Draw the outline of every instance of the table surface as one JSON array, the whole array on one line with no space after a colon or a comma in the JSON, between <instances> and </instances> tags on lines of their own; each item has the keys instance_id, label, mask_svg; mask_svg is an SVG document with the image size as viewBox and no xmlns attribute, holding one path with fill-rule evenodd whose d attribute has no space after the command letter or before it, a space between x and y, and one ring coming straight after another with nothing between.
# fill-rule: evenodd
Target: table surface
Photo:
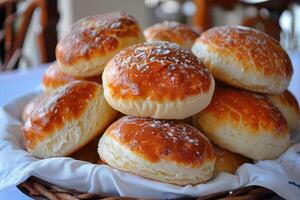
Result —
<instances>
[{"instance_id":1,"label":"table surface","mask_svg":"<svg viewBox=\"0 0 300 200\"><path fill-rule=\"evenodd\" d=\"M40 85L42 76L47 66L48 65L42 65L41 67L35 68L31 70L25 71L19 71L0 73L0 105L7 103L13 99L14 99L25 94L30 90ZM292 61L294 69L294 74L290 84L289 89L296 97L299 103L300 101L300 52L289 52L289 55ZM11 200L16 200L14 199L22 200L26 200L31 199L22 193L15 187L10 188L0 192L0 199Z\"/></svg>"},{"instance_id":2,"label":"table surface","mask_svg":"<svg viewBox=\"0 0 300 200\"><path fill-rule=\"evenodd\" d=\"M40 85L42 75L44 72L47 66L43 66L29 71L25 71L7 72L0 74L0 105L7 103L13 99L23 95L28 92L28 90L32 89ZM0 191L0 199L3 200L27 200L32 199L26 196L15 187L12 187L8 189L3 191Z\"/></svg>"}]
</instances>

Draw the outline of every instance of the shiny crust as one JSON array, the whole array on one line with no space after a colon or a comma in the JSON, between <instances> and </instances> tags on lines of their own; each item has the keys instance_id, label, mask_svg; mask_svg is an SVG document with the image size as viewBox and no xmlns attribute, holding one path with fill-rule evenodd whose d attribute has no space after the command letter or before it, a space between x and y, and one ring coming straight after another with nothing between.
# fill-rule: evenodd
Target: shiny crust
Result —
<instances>
[{"instance_id":1,"label":"shiny crust","mask_svg":"<svg viewBox=\"0 0 300 200\"><path fill-rule=\"evenodd\" d=\"M60 70L60 66L56 63L58 62L55 62L51 64L45 72L42 79L43 89L46 91L51 91L66 84L67 83L77 80L82 80L91 81L100 84L102 83L102 80L100 75L89 77L78 77L69 75L64 73Z\"/></svg>"},{"instance_id":2,"label":"shiny crust","mask_svg":"<svg viewBox=\"0 0 300 200\"><path fill-rule=\"evenodd\" d=\"M75 84L69 85L64 90L56 91L55 93L48 95L48 98L44 98L40 104L41 106L34 109L29 118L24 125L23 129L27 148L30 148L35 145L35 143L44 138L49 134L52 134L55 129L61 129L64 125L64 121L69 121L73 119L78 119L87 107L89 101L95 97L97 90L97 85L93 83L78 81L73 83Z\"/></svg>"},{"instance_id":3,"label":"shiny crust","mask_svg":"<svg viewBox=\"0 0 300 200\"><path fill-rule=\"evenodd\" d=\"M162 159L175 162L179 164L192 166L193 167L199 167L207 160L214 160L215 157L213 148L208 139L195 128L189 125L180 122L163 120L157 120L149 118L141 118L130 116L125 116L115 122L106 130L105 135L113 138L120 143L128 148L134 153L142 157L146 160L153 163L158 162Z\"/></svg>"},{"instance_id":4,"label":"shiny crust","mask_svg":"<svg viewBox=\"0 0 300 200\"><path fill-rule=\"evenodd\" d=\"M290 60L287 54L281 47L279 43L266 34L257 30L239 26L221 26L219 27L215 27L201 34L201 35L196 41L193 47L193 51L197 56L201 58L204 63L212 72L215 78L223 81L231 85L248 90L266 93L282 93L287 87L291 78L293 71Z\"/></svg>"},{"instance_id":5,"label":"shiny crust","mask_svg":"<svg viewBox=\"0 0 300 200\"><path fill-rule=\"evenodd\" d=\"M43 98L39 105L33 110L28 118L25 122L23 128L23 132L25 140L25 144L28 151L38 158L45 158L59 156L67 156L74 152L86 144L102 132L105 127L113 120L117 113L107 104L103 96L102 88L96 83L85 81L74 81L63 86L53 92L47 94L46 98Z\"/></svg>"},{"instance_id":6,"label":"shiny crust","mask_svg":"<svg viewBox=\"0 0 300 200\"><path fill-rule=\"evenodd\" d=\"M39 107L40 102L42 102L44 98L47 98L47 95L45 94L41 94L34 97L34 98L27 103L23 109L22 114L22 121L25 122L27 118L28 118L33 110L37 107Z\"/></svg>"},{"instance_id":7,"label":"shiny crust","mask_svg":"<svg viewBox=\"0 0 300 200\"><path fill-rule=\"evenodd\" d=\"M148 99L158 101L183 99L191 96L209 92L213 79L213 78L210 72L202 65L201 61L188 50L181 48L177 45L167 42L148 42L132 46L123 50L115 56L107 65L103 74L103 82L109 91L112 97L130 100Z\"/></svg>"},{"instance_id":8,"label":"shiny crust","mask_svg":"<svg viewBox=\"0 0 300 200\"><path fill-rule=\"evenodd\" d=\"M212 176L215 159L214 149L208 139L199 131L195 128L191 126L178 121L157 120L149 118L141 118L130 116L125 116L112 124L106 131L99 142L98 152L102 160L113 167L148 178L165 182L182 185L199 183L207 180Z\"/></svg>"},{"instance_id":9,"label":"shiny crust","mask_svg":"<svg viewBox=\"0 0 300 200\"><path fill-rule=\"evenodd\" d=\"M230 118L231 123L236 123L242 121L248 128L253 130L252 134L255 134L256 130L260 129L262 128L271 132L277 137L281 137L285 135L287 130L287 126L286 121L277 108L272 105L264 96L244 91L240 91L228 88L216 89L210 105L202 112L208 112L212 114L216 117L218 121L226 121Z\"/></svg>"},{"instance_id":10,"label":"shiny crust","mask_svg":"<svg viewBox=\"0 0 300 200\"><path fill-rule=\"evenodd\" d=\"M154 42L148 42L132 46L125 49L120 52L108 63L103 73L102 79L103 81L104 95L109 104L115 109L125 114L142 117L149 117L157 119L183 119L191 116L204 109L210 103L214 89L214 79L210 72L203 66L201 62L190 50L184 49L174 43L158 41Z\"/></svg>"},{"instance_id":11,"label":"shiny crust","mask_svg":"<svg viewBox=\"0 0 300 200\"><path fill-rule=\"evenodd\" d=\"M190 26L173 21L164 21L164 22L153 25L144 30L145 39L148 41L165 41L172 42L176 43L182 47L190 49L192 46L197 37L199 37L199 34L190 27Z\"/></svg>"},{"instance_id":12,"label":"shiny crust","mask_svg":"<svg viewBox=\"0 0 300 200\"><path fill-rule=\"evenodd\" d=\"M220 88L216 89L210 105L205 109L194 117L193 121L195 126L201 130L216 144L224 148L251 158L256 160L273 158L279 155L286 148L289 143L289 137L287 123L285 119L278 109L264 96L244 91L227 88Z\"/></svg>"},{"instance_id":13,"label":"shiny crust","mask_svg":"<svg viewBox=\"0 0 300 200\"><path fill-rule=\"evenodd\" d=\"M287 90L282 93L278 95L269 95L267 96L272 102L281 112L287 121L288 122L289 130L291 131L295 130L299 127L300 117L300 112L299 105L296 98L294 97L292 93Z\"/></svg>"},{"instance_id":14,"label":"shiny crust","mask_svg":"<svg viewBox=\"0 0 300 200\"><path fill-rule=\"evenodd\" d=\"M130 15L124 12L119 12L115 13L111 13L84 18L72 25L68 31L63 35L58 44L56 50L56 54L57 60L62 68L62 71L68 74L76 76L91 76L100 74L108 60L116 53L127 46L144 41L143 35L137 21Z\"/></svg>"},{"instance_id":15,"label":"shiny crust","mask_svg":"<svg viewBox=\"0 0 300 200\"><path fill-rule=\"evenodd\" d=\"M242 164L251 162L251 159L247 158L243 156L229 151L217 146L218 145L213 145L215 152L216 156L215 169L215 173L217 174L223 172L234 174L236 171Z\"/></svg>"}]
</instances>

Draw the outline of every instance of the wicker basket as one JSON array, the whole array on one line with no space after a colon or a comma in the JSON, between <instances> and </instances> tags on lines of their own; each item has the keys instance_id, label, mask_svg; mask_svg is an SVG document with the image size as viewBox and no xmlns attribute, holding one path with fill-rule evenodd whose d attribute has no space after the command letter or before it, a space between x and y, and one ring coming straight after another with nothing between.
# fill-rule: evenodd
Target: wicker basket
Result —
<instances>
[{"instance_id":1,"label":"wicker basket","mask_svg":"<svg viewBox=\"0 0 300 200\"><path fill-rule=\"evenodd\" d=\"M121 197L115 197L104 195L98 194L94 194L79 192L75 190L66 189L59 187L55 185L34 177L31 177L21 184L17 186L22 192L34 199L46 199L55 200L66 199L70 200L91 199L107 199L111 200L118 199L135 199L137 198ZM255 200L264 199L281 200L283 199L270 190L262 187L256 186L249 186L231 191L216 193L197 198L191 198L193 197L185 198L180 198L183 199L212 200L214 199L231 200Z\"/></svg>"}]
</instances>

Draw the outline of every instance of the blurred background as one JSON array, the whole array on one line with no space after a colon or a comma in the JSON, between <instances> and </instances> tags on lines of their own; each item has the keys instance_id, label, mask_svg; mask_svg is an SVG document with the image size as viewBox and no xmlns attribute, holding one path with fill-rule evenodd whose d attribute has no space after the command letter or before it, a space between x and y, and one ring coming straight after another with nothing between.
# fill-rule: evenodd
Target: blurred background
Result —
<instances>
[{"instance_id":1,"label":"blurred background","mask_svg":"<svg viewBox=\"0 0 300 200\"><path fill-rule=\"evenodd\" d=\"M53 61L55 58L54 52L57 41L70 25L74 22L86 16L122 10L128 12L138 19L141 26L145 28L157 22L168 20L173 20L182 22L194 26L197 30L202 31L217 25L237 25L235 24L250 26L264 31L279 41L286 50L290 52L300 51L300 0L91 0L87 1L79 0L0 0L0 60L1 71L19 68L20 69L25 69L45 63Z\"/></svg>"}]
</instances>

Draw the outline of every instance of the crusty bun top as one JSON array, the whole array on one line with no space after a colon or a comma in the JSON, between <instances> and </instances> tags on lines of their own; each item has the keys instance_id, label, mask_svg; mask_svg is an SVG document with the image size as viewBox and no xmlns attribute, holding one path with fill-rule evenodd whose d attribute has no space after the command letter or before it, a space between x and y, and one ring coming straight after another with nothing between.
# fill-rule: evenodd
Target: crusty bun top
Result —
<instances>
[{"instance_id":1,"label":"crusty bun top","mask_svg":"<svg viewBox=\"0 0 300 200\"><path fill-rule=\"evenodd\" d=\"M118 12L116 13L112 13L100 15L93 16L84 18L72 25L68 31L63 35L58 44L56 50L56 54L58 61L66 66L73 64L82 58L89 60L93 55L98 57L105 56L110 52L112 52L119 48L120 40L125 40L129 38L139 38L141 30L137 22L133 17L128 14L124 12Z\"/></svg>"},{"instance_id":2,"label":"crusty bun top","mask_svg":"<svg viewBox=\"0 0 300 200\"><path fill-rule=\"evenodd\" d=\"M250 69L254 68L258 71L268 76L278 75L282 76L286 79L290 79L293 72L291 62L287 54L280 45L277 41L268 35L258 30L240 26L218 26L210 29L202 33L200 37L196 40L196 44L198 42L208 45L208 47L211 51L216 52L220 55L225 56L232 56L233 53L235 58L242 63L245 72Z\"/></svg>"},{"instance_id":3,"label":"crusty bun top","mask_svg":"<svg viewBox=\"0 0 300 200\"><path fill-rule=\"evenodd\" d=\"M179 45L185 48L191 48L194 42L199 35L196 31L193 30L190 26L173 21L164 21L164 22L153 25L145 29L144 34L147 41L165 41L177 43Z\"/></svg>"},{"instance_id":4,"label":"crusty bun top","mask_svg":"<svg viewBox=\"0 0 300 200\"><path fill-rule=\"evenodd\" d=\"M134 45L123 50L115 56L113 58L107 65L103 74L103 84L109 87L112 96L130 100L135 99L141 99L150 98L151 100L160 101L165 99L172 100L183 99L190 96L208 92L213 80L211 73L203 66L201 62L191 51L184 49L173 43L155 41L157 42L148 42L141 44Z\"/></svg>"},{"instance_id":5,"label":"crusty bun top","mask_svg":"<svg viewBox=\"0 0 300 200\"><path fill-rule=\"evenodd\" d=\"M79 77L73 76L66 74L61 71L60 67L57 62L53 62L45 72L43 76L43 80L42 80L44 88L47 89L54 89L63 85L70 82L77 80L83 80L92 81L100 84L102 80L100 75L96 76L86 77Z\"/></svg>"},{"instance_id":6,"label":"crusty bun top","mask_svg":"<svg viewBox=\"0 0 300 200\"><path fill-rule=\"evenodd\" d=\"M232 124L238 123L242 121L244 125L248 128L248 132L254 134L254 135L260 130L274 134L275 137L286 137L287 133L287 123L284 117L279 111L265 96L252 93L245 91L241 91L228 88L220 88L216 89L210 105L203 111L208 112L212 114L219 121L226 121L230 120Z\"/></svg>"},{"instance_id":7,"label":"crusty bun top","mask_svg":"<svg viewBox=\"0 0 300 200\"><path fill-rule=\"evenodd\" d=\"M175 162L179 164L190 165L193 167L197 167L209 160L210 161L215 159L214 151L212 146L208 139L195 128L189 125L177 121L157 120L149 118L141 118L130 116L125 116L112 124L106 131L105 135L113 138L149 162L159 162L161 158L165 160Z\"/></svg>"},{"instance_id":8,"label":"crusty bun top","mask_svg":"<svg viewBox=\"0 0 300 200\"><path fill-rule=\"evenodd\" d=\"M96 95L98 85L95 83L83 81L77 81L67 86L62 90L57 90L46 98L43 98L40 103L43 107L38 107L31 112L30 117L26 121L23 127L24 136L27 143L26 147L30 147L35 145L35 143L53 133L53 130L58 129L62 127L66 121L70 121L74 119L80 118L81 114L85 111L88 105L90 99L93 99Z\"/></svg>"}]
</instances>

